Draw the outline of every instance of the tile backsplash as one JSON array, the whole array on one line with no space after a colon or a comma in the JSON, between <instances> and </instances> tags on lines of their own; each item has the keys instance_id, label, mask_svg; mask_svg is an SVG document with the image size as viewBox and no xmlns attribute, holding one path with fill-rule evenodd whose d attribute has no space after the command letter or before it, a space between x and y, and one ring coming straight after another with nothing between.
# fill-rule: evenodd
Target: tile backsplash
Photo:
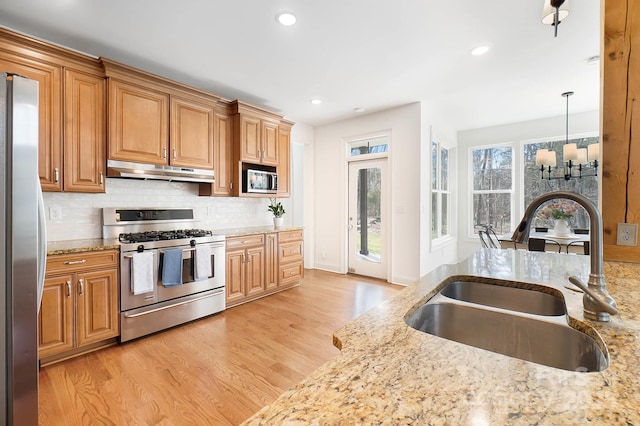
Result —
<instances>
[{"instance_id":1,"label":"tile backsplash","mask_svg":"<svg viewBox=\"0 0 640 426\"><path fill-rule=\"evenodd\" d=\"M102 211L103 207L158 208L193 208L196 221L195 227L214 230L219 229L256 226L267 226L273 223L272 216L266 208L270 201L266 198L216 197L202 197L198 195L198 184L182 182L151 181L128 179L108 178L105 194L63 193L44 192L45 213L47 217L47 237L49 241L74 240L79 239L102 238ZM289 200L282 199L285 208ZM285 214L285 225L289 218Z\"/></svg>"}]
</instances>

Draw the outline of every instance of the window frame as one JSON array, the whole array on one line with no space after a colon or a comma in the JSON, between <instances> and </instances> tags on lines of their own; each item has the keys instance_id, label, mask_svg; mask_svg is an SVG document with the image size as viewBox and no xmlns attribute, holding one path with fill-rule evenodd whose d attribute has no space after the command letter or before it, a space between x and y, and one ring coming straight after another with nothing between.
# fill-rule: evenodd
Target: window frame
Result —
<instances>
[{"instance_id":1,"label":"window frame","mask_svg":"<svg viewBox=\"0 0 640 426\"><path fill-rule=\"evenodd\" d=\"M452 178L451 174L452 158L452 148L446 144L431 139L430 148L430 158L431 172L430 176L431 212L431 226L430 230L431 238L431 246L437 246L455 237L452 227L452 207L453 203L451 187ZM446 219L447 234L442 234L442 224L444 223L442 213L442 197L444 193L447 197L448 201ZM443 149L447 154L447 166L446 189L442 189L442 153ZM434 144L436 145L437 151L435 173L436 181L434 186L433 178L434 174L433 153ZM433 195L436 194L436 218L433 217ZM433 227L435 219L436 223L435 237Z\"/></svg>"},{"instance_id":2,"label":"window frame","mask_svg":"<svg viewBox=\"0 0 640 426\"><path fill-rule=\"evenodd\" d=\"M489 144L470 146L468 149L469 190L468 209L469 220L467 226L468 237L472 239L479 239L475 229L475 224L473 223L474 213L474 195L479 194L509 194L510 214L510 223L515 226L514 205L517 209L515 197L516 177L516 161L515 156L519 154L514 142L506 142L508 143ZM511 158L511 189L507 190L474 190L474 183L473 154L475 150L495 149L493 148L510 148L512 153Z\"/></svg>"}]
</instances>

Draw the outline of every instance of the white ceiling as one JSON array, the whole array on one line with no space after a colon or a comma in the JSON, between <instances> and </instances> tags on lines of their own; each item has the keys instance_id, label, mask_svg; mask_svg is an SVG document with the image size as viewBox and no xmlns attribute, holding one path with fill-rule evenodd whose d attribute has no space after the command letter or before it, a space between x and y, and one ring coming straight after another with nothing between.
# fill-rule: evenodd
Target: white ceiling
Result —
<instances>
[{"instance_id":1,"label":"white ceiling","mask_svg":"<svg viewBox=\"0 0 640 426\"><path fill-rule=\"evenodd\" d=\"M564 114L566 105L560 93L571 90L570 112L599 110L599 64L587 65L585 60L600 53L600 0L573 0L569 17L560 25L558 38L553 37L553 27L541 24L542 0L164 0L0 0L0 25L97 56L110 58L217 94L228 99L239 99L283 113L290 119L316 126L358 115L353 108L364 108L366 113L417 101L432 101L457 131ZM284 9L296 13L299 22L291 28L277 24L275 15ZM471 48L488 43L492 49L481 58L469 55ZM311 97L321 98L322 105L310 105Z\"/></svg>"}]
</instances>

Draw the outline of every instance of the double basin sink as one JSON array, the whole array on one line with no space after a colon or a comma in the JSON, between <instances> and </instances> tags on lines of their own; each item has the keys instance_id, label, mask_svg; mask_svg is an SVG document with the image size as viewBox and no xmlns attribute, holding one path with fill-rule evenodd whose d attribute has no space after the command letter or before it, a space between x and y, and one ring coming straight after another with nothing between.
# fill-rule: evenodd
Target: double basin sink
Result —
<instances>
[{"instance_id":1,"label":"double basin sink","mask_svg":"<svg viewBox=\"0 0 640 426\"><path fill-rule=\"evenodd\" d=\"M512 357L564 370L580 372L595 372L605 370L608 366L608 352L604 343L594 331L593 337L569 326L566 306L562 293L556 289L517 282L465 276L458 276L449 279L441 284L442 288L437 294L405 317L406 323L413 328L432 335Z\"/></svg>"}]
</instances>

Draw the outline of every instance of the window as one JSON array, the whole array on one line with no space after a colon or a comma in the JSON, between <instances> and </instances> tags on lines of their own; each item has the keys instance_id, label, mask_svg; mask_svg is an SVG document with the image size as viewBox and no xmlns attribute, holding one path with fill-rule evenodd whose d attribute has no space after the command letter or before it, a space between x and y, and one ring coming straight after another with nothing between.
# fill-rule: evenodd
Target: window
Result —
<instances>
[{"instance_id":1,"label":"window","mask_svg":"<svg viewBox=\"0 0 640 426\"><path fill-rule=\"evenodd\" d=\"M598 205L598 179L593 176L585 176L581 178L574 178L567 181L563 179L550 180L541 178L540 166L535 165L536 151L542 147L557 152L559 163L561 160L564 141L553 141L529 143L525 143L523 147L524 162L523 199L523 208L527 206L538 196L551 191L562 190L579 193ZM585 210L580 206L576 204L576 212L570 222L573 228L589 228L589 217ZM571 139L568 143L576 143L579 148L586 148L589 144L597 143L599 138L595 137L579 138ZM543 219L533 224L536 226L554 226L549 222L545 223ZM585 174L593 174L593 169L585 170ZM562 167L561 163L557 164Z\"/></svg>"},{"instance_id":2,"label":"window","mask_svg":"<svg viewBox=\"0 0 640 426\"><path fill-rule=\"evenodd\" d=\"M512 231L513 191L513 151L511 146L501 146L499 147L492 147L473 149L471 157L472 165L471 181L472 211L473 225L490 225L498 235Z\"/></svg>"},{"instance_id":3,"label":"window","mask_svg":"<svg viewBox=\"0 0 640 426\"><path fill-rule=\"evenodd\" d=\"M379 136L376 137L355 141L348 144L350 152L350 156L357 156L367 154L375 154L384 153L388 152L388 136Z\"/></svg>"},{"instance_id":4,"label":"window","mask_svg":"<svg viewBox=\"0 0 640 426\"><path fill-rule=\"evenodd\" d=\"M432 144L432 151L431 155L432 163L431 187L432 191L432 240L444 237L450 235L450 222L451 196L449 181L449 150L438 143L434 141Z\"/></svg>"}]
</instances>

